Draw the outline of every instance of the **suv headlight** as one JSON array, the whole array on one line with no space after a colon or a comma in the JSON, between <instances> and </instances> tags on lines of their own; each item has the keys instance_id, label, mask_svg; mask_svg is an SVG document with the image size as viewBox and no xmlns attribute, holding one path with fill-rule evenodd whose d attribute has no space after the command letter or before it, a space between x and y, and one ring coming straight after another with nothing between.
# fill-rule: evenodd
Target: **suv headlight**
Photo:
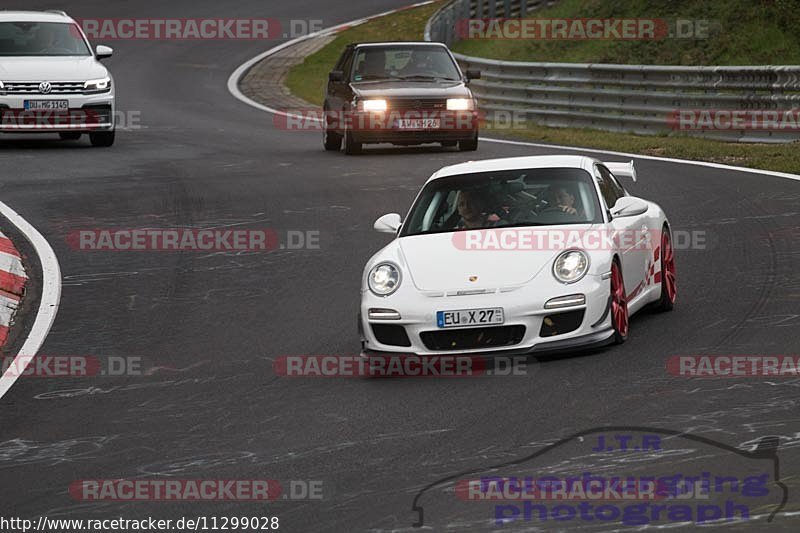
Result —
<instances>
[{"instance_id":1,"label":"suv headlight","mask_svg":"<svg viewBox=\"0 0 800 533\"><path fill-rule=\"evenodd\" d=\"M583 278L588 271L589 263L588 257L583 251L577 250L569 250L560 254L556 259L553 266L553 273L555 278L559 281L567 284L576 282Z\"/></svg>"},{"instance_id":2,"label":"suv headlight","mask_svg":"<svg viewBox=\"0 0 800 533\"><path fill-rule=\"evenodd\" d=\"M5 94L5 89L4 85L2 81L0 81L0 94Z\"/></svg>"},{"instance_id":3,"label":"suv headlight","mask_svg":"<svg viewBox=\"0 0 800 533\"><path fill-rule=\"evenodd\" d=\"M111 80L109 77L105 77L105 78L86 81L84 85L84 92L105 92L110 90L111 86Z\"/></svg>"},{"instance_id":4,"label":"suv headlight","mask_svg":"<svg viewBox=\"0 0 800 533\"><path fill-rule=\"evenodd\" d=\"M377 296L388 296L397 290L401 282L401 276L399 268L390 263L383 262L372 268L368 275L367 281L370 290Z\"/></svg>"},{"instance_id":5,"label":"suv headlight","mask_svg":"<svg viewBox=\"0 0 800 533\"><path fill-rule=\"evenodd\" d=\"M447 100L447 111L461 111L474 110L474 100L469 98L451 98Z\"/></svg>"}]
</instances>

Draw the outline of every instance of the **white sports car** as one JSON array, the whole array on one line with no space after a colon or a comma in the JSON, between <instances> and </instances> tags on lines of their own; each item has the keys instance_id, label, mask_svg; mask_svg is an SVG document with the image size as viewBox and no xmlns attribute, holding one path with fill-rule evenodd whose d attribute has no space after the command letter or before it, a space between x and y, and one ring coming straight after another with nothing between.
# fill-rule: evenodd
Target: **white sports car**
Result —
<instances>
[{"instance_id":1,"label":"white sports car","mask_svg":"<svg viewBox=\"0 0 800 533\"><path fill-rule=\"evenodd\" d=\"M470 353L538 353L624 342L628 336L629 316L648 305L664 310L672 309L676 296L675 264L669 223L662 209L654 203L627 194L618 177L637 179L633 163L606 163L584 156L535 156L469 162L439 169L425 184L403 222L399 214L384 215L374 223L378 231L396 234L397 238L373 256L366 265L362 281L359 327L362 338L362 355Z\"/></svg>"}]
</instances>

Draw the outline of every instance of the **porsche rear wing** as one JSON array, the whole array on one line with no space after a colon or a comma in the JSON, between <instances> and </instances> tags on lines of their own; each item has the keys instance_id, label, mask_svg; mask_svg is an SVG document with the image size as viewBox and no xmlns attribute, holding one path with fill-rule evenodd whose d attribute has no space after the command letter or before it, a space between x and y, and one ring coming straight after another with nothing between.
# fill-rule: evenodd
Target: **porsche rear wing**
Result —
<instances>
[{"instance_id":1,"label":"porsche rear wing","mask_svg":"<svg viewBox=\"0 0 800 533\"><path fill-rule=\"evenodd\" d=\"M626 177L631 178L635 183L637 180L637 174L634 165L634 161L632 160L626 163L614 162L606 162L602 163L617 177Z\"/></svg>"}]
</instances>

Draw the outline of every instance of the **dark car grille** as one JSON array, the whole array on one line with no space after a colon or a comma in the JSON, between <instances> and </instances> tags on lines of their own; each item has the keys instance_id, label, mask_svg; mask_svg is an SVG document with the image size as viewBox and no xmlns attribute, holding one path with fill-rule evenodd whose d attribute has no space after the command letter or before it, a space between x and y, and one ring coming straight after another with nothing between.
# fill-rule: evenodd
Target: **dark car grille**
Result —
<instances>
[{"instance_id":1,"label":"dark car grille","mask_svg":"<svg viewBox=\"0 0 800 533\"><path fill-rule=\"evenodd\" d=\"M540 337L548 337L565 334L577 330L583 322L585 312L582 308L581 310L572 311L550 315L544 317L540 332Z\"/></svg>"},{"instance_id":2,"label":"dark car grille","mask_svg":"<svg viewBox=\"0 0 800 533\"><path fill-rule=\"evenodd\" d=\"M17 95L15 94L29 95L40 95L45 94L40 91L39 86L40 82L6 82L4 90L5 94ZM82 94L84 91L84 82L79 82L50 82L51 90L48 94Z\"/></svg>"},{"instance_id":3,"label":"dark car grille","mask_svg":"<svg viewBox=\"0 0 800 533\"><path fill-rule=\"evenodd\" d=\"M388 324L371 324L372 331L376 338L381 344L394 346L409 347L411 344L404 327L402 325Z\"/></svg>"},{"instance_id":4,"label":"dark car grille","mask_svg":"<svg viewBox=\"0 0 800 533\"><path fill-rule=\"evenodd\" d=\"M511 326L501 326L430 331L420 333L420 337L424 345L431 350L461 350L508 346L520 343L524 337L526 329L524 325L513 325Z\"/></svg>"},{"instance_id":5,"label":"dark car grille","mask_svg":"<svg viewBox=\"0 0 800 533\"><path fill-rule=\"evenodd\" d=\"M388 100L389 110L409 110L432 111L442 111L446 110L447 104L446 99L440 98L430 99L432 98L422 98L418 99L412 98L397 98Z\"/></svg>"}]
</instances>

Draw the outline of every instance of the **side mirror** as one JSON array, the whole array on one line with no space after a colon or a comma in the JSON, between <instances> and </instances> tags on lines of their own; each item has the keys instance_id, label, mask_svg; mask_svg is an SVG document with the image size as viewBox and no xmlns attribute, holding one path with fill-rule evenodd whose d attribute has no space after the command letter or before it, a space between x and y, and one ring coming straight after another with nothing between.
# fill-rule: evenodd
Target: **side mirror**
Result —
<instances>
[{"instance_id":1,"label":"side mirror","mask_svg":"<svg viewBox=\"0 0 800 533\"><path fill-rule=\"evenodd\" d=\"M344 72L339 70L334 70L329 73L329 81L334 82L340 82L344 81Z\"/></svg>"},{"instance_id":2,"label":"side mirror","mask_svg":"<svg viewBox=\"0 0 800 533\"><path fill-rule=\"evenodd\" d=\"M379 232L396 234L401 225L402 221L401 216L396 213L391 213L382 216L374 222L374 229Z\"/></svg>"},{"instance_id":3,"label":"side mirror","mask_svg":"<svg viewBox=\"0 0 800 533\"><path fill-rule=\"evenodd\" d=\"M467 69L465 74L466 74L467 81L469 81L475 79L481 79L482 74L480 70L472 69Z\"/></svg>"},{"instance_id":4,"label":"side mirror","mask_svg":"<svg viewBox=\"0 0 800 533\"><path fill-rule=\"evenodd\" d=\"M111 57L113 54L113 48L103 45L98 45L96 48L96 55L97 59L103 59Z\"/></svg>"},{"instance_id":5,"label":"side mirror","mask_svg":"<svg viewBox=\"0 0 800 533\"><path fill-rule=\"evenodd\" d=\"M611 211L611 215L615 218L637 216L646 212L649 207L646 201L639 198L631 196L626 196L618 199Z\"/></svg>"}]
</instances>

